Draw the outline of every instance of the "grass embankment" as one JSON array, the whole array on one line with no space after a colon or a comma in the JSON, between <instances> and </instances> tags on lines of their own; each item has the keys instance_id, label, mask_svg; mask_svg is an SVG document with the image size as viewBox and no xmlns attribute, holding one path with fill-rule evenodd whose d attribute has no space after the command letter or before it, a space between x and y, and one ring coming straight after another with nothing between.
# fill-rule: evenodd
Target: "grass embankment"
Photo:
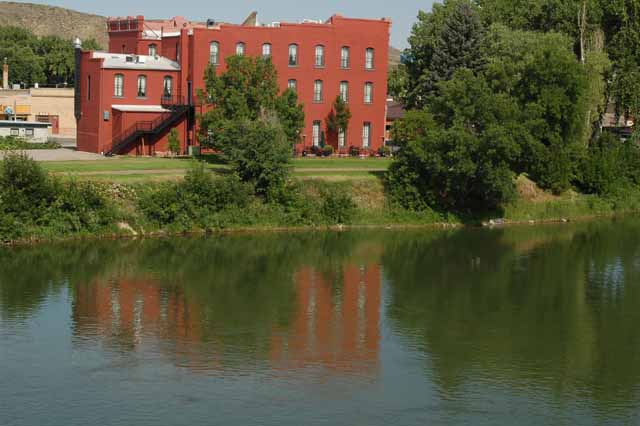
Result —
<instances>
[{"instance_id":1,"label":"grass embankment","mask_svg":"<svg viewBox=\"0 0 640 426\"><path fill-rule=\"evenodd\" d=\"M81 161L43 162L42 166L48 171L59 176L102 182L137 183L171 181L182 179L194 163L191 159L143 158L134 158L124 157L107 161ZM342 181L354 179L374 180L386 171L390 163L390 159L370 158L341 158L335 159L313 158L302 158L293 160L293 175L304 179L319 178L331 181ZM205 159L207 168L216 172L223 173L229 168L214 157Z\"/></svg>"},{"instance_id":2,"label":"grass embankment","mask_svg":"<svg viewBox=\"0 0 640 426\"><path fill-rule=\"evenodd\" d=\"M61 178L44 172L38 165L24 159L3 162L0 175L0 241L6 242L47 240L69 238L169 234L226 230L317 229L340 225L359 227L413 227L444 225L477 225L492 218L501 218L507 222L536 222L570 220L640 211L640 193L629 192L609 197L592 197L570 192L558 197L541 190L524 176L518 179L519 199L505 206L502 212L466 216L437 211L415 212L391 206L385 195L380 165L385 160L338 160L329 164L323 160L295 160L299 175L285 190L268 201L254 195L251 186L240 182L218 164L207 164L194 168L193 162L181 160L143 159L123 159L109 162L47 163L46 168L57 173L73 171L74 177ZM121 174L163 170L173 173L178 163L186 178L156 182L149 180L122 184L112 177ZM83 172L94 173L104 172L107 181L84 180ZM331 178L309 178L304 172L315 173L321 171Z\"/></svg>"}]
</instances>

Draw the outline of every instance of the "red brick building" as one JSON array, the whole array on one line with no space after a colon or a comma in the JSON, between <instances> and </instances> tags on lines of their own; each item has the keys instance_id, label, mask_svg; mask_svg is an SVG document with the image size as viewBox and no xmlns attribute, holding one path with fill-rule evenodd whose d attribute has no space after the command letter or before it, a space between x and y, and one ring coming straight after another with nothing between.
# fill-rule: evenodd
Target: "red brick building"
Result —
<instances>
[{"instance_id":1,"label":"red brick building","mask_svg":"<svg viewBox=\"0 0 640 426\"><path fill-rule=\"evenodd\" d=\"M253 13L241 26L215 22L193 23L180 18L163 21L147 21L142 17L109 19L109 53L83 51L78 54L78 81L76 93L76 117L78 121L78 148L83 151L120 154L133 153L148 155L167 151L167 135L172 128L178 128L183 150L198 144L196 116L199 108L196 95L199 89L204 89L204 72L209 63L224 71L226 58L233 55L269 56L277 69L280 89L294 88L305 107L306 123L296 150L300 152L328 142L345 152L352 146L376 151L384 142L387 89L387 62L391 21L387 19L375 20L353 19L335 15L325 22L275 23L260 25ZM326 120L335 99L339 95L348 101L352 116L348 131L333 142L325 139Z\"/></svg>"}]
</instances>

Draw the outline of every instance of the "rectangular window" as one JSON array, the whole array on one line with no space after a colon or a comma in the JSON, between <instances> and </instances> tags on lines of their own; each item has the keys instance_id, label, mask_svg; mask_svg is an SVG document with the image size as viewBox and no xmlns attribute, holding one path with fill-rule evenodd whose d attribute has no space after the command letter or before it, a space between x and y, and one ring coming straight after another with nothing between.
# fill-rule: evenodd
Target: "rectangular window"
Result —
<instances>
[{"instance_id":1,"label":"rectangular window","mask_svg":"<svg viewBox=\"0 0 640 426\"><path fill-rule=\"evenodd\" d=\"M372 48L368 48L366 49L365 60L365 68L368 70L373 70L374 68L374 49Z\"/></svg>"},{"instance_id":2,"label":"rectangular window","mask_svg":"<svg viewBox=\"0 0 640 426\"><path fill-rule=\"evenodd\" d=\"M341 149L342 148L345 146L346 142L346 133L344 129L340 129L338 133L338 145Z\"/></svg>"},{"instance_id":3,"label":"rectangular window","mask_svg":"<svg viewBox=\"0 0 640 426\"><path fill-rule=\"evenodd\" d=\"M138 97L142 98L146 97L147 93L147 81L146 76L142 75L138 77L137 96Z\"/></svg>"},{"instance_id":4,"label":"rectangular window","mask_svg":"<svg viewBox=\"0 0 640 426\"><path fill-rule=\"evenodd\" d=\"M366 84L365 82L364 93L364 103L369 104L373 103L373 83L369 82L367 82Z\"/></svg>"},{"instance_id":5,"label":"rectangular window","mask_svg":"<svg viewBox=\"0 0 640 426\"><path fill-rule=\"evenodd\" d=\"M34 129L26 129L25 131L25 135L28 137L33 137L34 135Z\"/></svg>"},{"instance_id":6,"label":"rectangular window","mask_svg":"<svg viewBox=\"0 0 640 426\"><path fill-rule=\"evenodd\" d=\"M10 136L19 136L19 129L17 128L11 128L10 131Z\"/></svg>"},{"instance_id":7,"label":"rectangular window","mask_svg":"<svg viewBox=\"0 0 640 426\"><path fill-rule=\"evenodd\" d=\"M324 67L325 65L325 61L324 46L318 45L320 46L316 46L315 51L315 66L318 67Z\"/></svg>"},{"instance_id":8,"label":"rectangular window","mask_svg":"<svg viewBox=\"0 0 640 426\"><path fill-rule=\"evenodd\" d=\"M362 147L365 148L369 148L371 143L371 123L369 122L365 122L363 126L362 135Z\"/></svg>"},{"instance_id":9,"label":"rectangular window","mask_svg":"<svg viewBox=\"0 0 640 426\"><path fill-rule=\"evenodd\" d=\"M321 121L314 121L313 124L313 129L312 140L313 146L320 146L321 130Z\"/></svg>"},{"instance_id":10,"label":"rectangular window","mask_svg":"<svg viewBox=\"0 0 640 426\"><path fill-rule=\"evenodd\" d=\"M114 78L114 96L117 97L123 97L124 95L124 76L121 74L116 74Z\"/></svg>"},{"instance_id":11,"label":"rectangular window","mask_svg":"<svg viewBox=\"0 0 640 426\"><path fill-rule=\"evenodd\" d=\"M288 89L292 90L295 92L297 92L297 80L293 79L290 79L288 82Z\"/></svg>"},{"instance_id":12,"label":"rectangular window","mask_svg":"<svg viewBox=\"0 0 640 426\"><path fill-rule=\"evenodd\" d=\"M344 81L340 83L340 97L342 101L346 103L348 102L348 98L349 84L347 81Z\"/></svg>"},{"instance_id":13,"label":"rectangular window","mask_svg":"<svg viewBox=\"0 0 640 426\"><path fill-rule=\"evenodd\" d=\"M323 98L323 81L321 80L316 80L314 83L314 94L313 101L317 103L322 102Z\"/></svg>"},{"instance_id":14,"label":"rectangular window","mask_svg":"<svg viewBox=\"0 0 640 426\"><path fill-rule=\"evenodd\" d=\"M350 48L345 46L346 47L342 47L341 52L341 68L346 69L350 67Z\"/></svg>"},{"instance_id":15,"label":"rectangular window","mask_svg":"<svg viewBox=\"0 0 640 426\"><path fill-rule=\"evenodd\" d=\"M157 45L155 44L150 44L149 47L149 56L151 56L155 57L157 54Z\"/></svg>"}]
</instances>

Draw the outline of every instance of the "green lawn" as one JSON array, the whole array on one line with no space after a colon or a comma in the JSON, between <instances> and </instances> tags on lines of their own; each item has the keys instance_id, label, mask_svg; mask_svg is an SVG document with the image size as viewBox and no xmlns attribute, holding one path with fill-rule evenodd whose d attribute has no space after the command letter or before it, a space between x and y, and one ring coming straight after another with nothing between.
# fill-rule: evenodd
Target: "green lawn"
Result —
<instances>
[{"instance_id":1,"label":"green lawn","mask_svg":"<svg viewBox=\"0 0 640 426\"><path fill-rule=\"evenodd\" d=\"M43 162L42 166L48 171L61 176L92 180L122 182L137 182L179 179L193 166L195 160L185 159L149 158L124 157L106 160L86 161ZM333 159L319 158L301 158L293 160L294 175L303 178L315 178L337 180L360 179L374 179L386 171L390 163L390 159L382 158L337 158ZM221 163L214 157L208 157L206 167L214 171L223 171L228 167Z\"/></svg>"}]
</instances>

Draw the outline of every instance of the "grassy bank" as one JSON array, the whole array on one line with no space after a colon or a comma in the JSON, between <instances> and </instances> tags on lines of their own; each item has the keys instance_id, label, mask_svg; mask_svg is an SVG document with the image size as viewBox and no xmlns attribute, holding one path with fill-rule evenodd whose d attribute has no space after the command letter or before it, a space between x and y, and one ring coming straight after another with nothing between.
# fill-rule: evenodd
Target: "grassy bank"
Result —
<instances>
[{"instance_id":1,"label":"grassy bank","mask_svg":"<svg viewBox=\"0 0 640 426\"><path fill-rule=\"evenodd\" d=\"M193 166L193 159L147 158L123 157L107 161L69 161L47 162L41 163L43 168L51 173L64 178L72 178L80 180L103 182L113 182L131 184L152 182L173 181L182 179ZM293 160L292 164L294 176L307 179L316 178L332 181L341 181L355 179L375 179L387 170L391 159L383 158L299 158ZM207 169L219 173L223 173L228 170L228 166L220 162L216 157L210 156L204 158Z\"/></svg>"},{"instance_id":2,"label":"grassy bank","mask_svg":"<svg viewBox=\"0 0 640 426\"><path fill-rule=\"evenodd\" d=\"M433 211L415 212L391 206L385 194L380 172L375 171L378 161L358 160L362 171L350 170L344 179L337 179L345 171L332 172L330 166L335 170L345 170L344 164L325 166L325 173L332 179L313 177L322 171L322 160L298 160L296 167L310 171L294 179L283 193L268 201L255 196L251 189L215 164L208 164L194 168L191 162L180 160L124 160L119 164L93 163L91 173L105 172L103 181L86 180L76 177L60 177L45 171L35 163L21 158L10 167L4 162L1 175L0 208L3 214L0 223L0 239L5 243L75 238L132 236L242 230L291 229L325 229L336 226L367 227L405 227L451 225L478 225L491 219L502 219L506 223L519 223L570 220L627 213L640 211L640 193L631 191L608 197L586 196L572 192L559 196L550 195L522 176L518 182L520 198L499 211L476 216ZM123 183L112 180L110 173L134 173L141 170L175 170L175 163L185 164L186 178L157 182L148 179L140 182ZM87 164L76 164L75 170L87 170ZM60 169L60 165L47 165L47 170Z\"/></svg>"}]
</instances>

